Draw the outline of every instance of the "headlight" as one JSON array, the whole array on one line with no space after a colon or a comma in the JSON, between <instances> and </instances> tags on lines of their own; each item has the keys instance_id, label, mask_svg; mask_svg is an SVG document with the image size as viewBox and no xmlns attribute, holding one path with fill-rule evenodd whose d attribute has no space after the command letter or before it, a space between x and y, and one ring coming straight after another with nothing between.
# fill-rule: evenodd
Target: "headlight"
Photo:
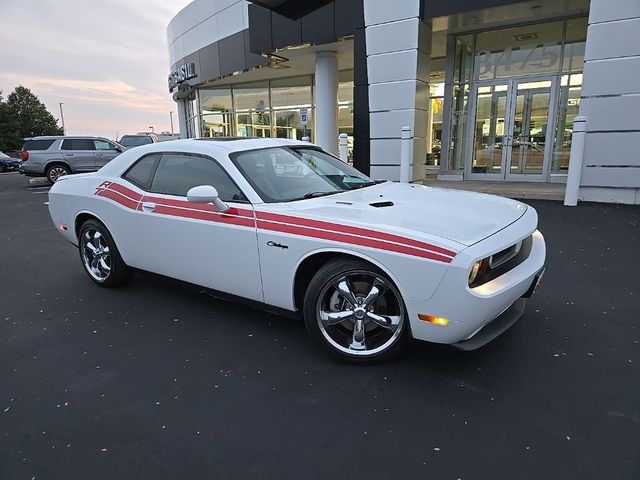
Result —
<instances>
[{"instance_id":1,"label":"headlight","mask_svg":"<svg viewBox=\"0 0 640 480\"><path fill-rule=\"evenodd\" d=\"M469 276L468 284L473 286L473 284L481 273L485 270L487 263L487 258L479 260L474 263L471 269Z\"/></svg>"}]
</instances>

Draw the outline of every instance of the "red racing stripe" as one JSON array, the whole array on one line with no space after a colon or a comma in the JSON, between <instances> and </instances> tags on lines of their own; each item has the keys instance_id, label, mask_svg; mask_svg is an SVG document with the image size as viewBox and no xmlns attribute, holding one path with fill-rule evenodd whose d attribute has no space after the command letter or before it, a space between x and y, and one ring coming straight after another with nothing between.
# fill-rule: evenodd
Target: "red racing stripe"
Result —
<instances>
[{"instance_id":1,"label":"red racing stripe","mask_svg":"<svg viewBox=\"0 0 640 480\"><path fill-rule=\"evenodd\" d=\"M340 242L355 245L395 252L442 262L449 263L453 260L449 257L408 246L385 242L372 238L356 237L337 232L312 229L303 227L258 220L257 225L260 229L275 231L296 235Z\"/></svg>"},{"instance_id":2,"label":"red racing stripe","mask_svg":"<svg viewBox=\"0 0 640 480\"><path fill-rule=\"evenodd\" d=\"M103 197L108 198L126 207L131 209L136 210L139 202L131 199L115 191L106 189L96 192L96 195Z\"/></svg>"},{"instance_id":3,"label":"red racing stripe","mask_svg":"<svg viewBox=\"0 0 640 480\"><path fill-rule=\"evenodd\" d=\"M295 225L333 231L339 233L345 233L393 242L421 249L425 249L443 256L453 257L457 254L452 251L430 244L392 234L385 233L363 228L344 225L340 225L328 222L264 212L256 212L258 220L267 220L277 222L289 223Z\"/></svg>"},{"instance_id":4,"label":"red racing stripe","mask_svg":"<svg viewBox=\"0 0 640 480\"><path fill-rule=\"evenodd\" d=\"M143 196L128 188L114 182L103 188L98 188L95 194L107 198L133 210L139 209L142 202L152 202L156 204L154 213L184 218L194 219L261 229L333 241L404 254L446 263L450 263L456 254L444 248L400 236L358 227L336 224L328 222L265 212L256 212L257 222L253 210L232 207L225 213L218 212L212 204L196 204L186 201L150 196Z\"/></svg>"}]
</instances>

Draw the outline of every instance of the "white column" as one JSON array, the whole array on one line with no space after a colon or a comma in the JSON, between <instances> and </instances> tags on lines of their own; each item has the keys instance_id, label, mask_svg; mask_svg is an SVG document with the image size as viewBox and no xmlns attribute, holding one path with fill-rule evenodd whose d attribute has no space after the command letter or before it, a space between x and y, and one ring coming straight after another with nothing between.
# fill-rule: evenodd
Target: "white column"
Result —
<instances>
[{"instance_id":1,"label":"white column","mask_svg":"<svg viewBox=\"0 0 640 480\"><path fill-rule=\"evenodd\" d=\"M179 99L175 102L177 103L178 121L180 132L180 138L182 139L187 138L186 112L185 107L184 100Z\"/></svg>"},{"instance_id":2,"label":"white column","mask_svg":"<svg viewBox=\"0 0 640 480\"><path fill-rule=\"evenodd\" d=\"M336 155L338 154L337 144L338 128L337 116L338 104L337 98L338 84L338 64L336 52L330 51L322 51L316 53L315 72L315 98L316 106L315 113L316 135L316 144L328 151Z\"/></svg>"}]
</instances>

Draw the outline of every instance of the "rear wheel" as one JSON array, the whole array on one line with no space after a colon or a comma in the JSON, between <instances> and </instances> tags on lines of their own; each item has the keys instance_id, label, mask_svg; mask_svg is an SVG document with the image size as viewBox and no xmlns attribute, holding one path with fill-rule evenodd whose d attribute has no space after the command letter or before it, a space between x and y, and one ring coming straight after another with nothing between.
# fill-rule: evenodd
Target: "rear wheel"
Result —
<instances>
[{"instance_id":1,"label":"rear wheel","mask_svg":"<svg viewBox=\"0 0 640 480\"><path fill-rule=\"evenodd\" d=\"M70 174L70 170L67 166L59 164L49 166L46 170L46 176L50 183L54 183L62 176Z\"/></svg>"},{"instance_id":2,"label":"rear wheel","mask_svg":"<svg viewBox=\"0 0 640 480\"><path fill-rule=\"evenodd\" d=\"M374 266L362 261L346 259L340 259L328 263L321 268L312 280L306 293L304 303L304 317L308 331L333 356L345 362L360 364L375 363L387 360L401 352L406 345L409 335L409 328L403 300L399 292L391 280Z\"/></svg>"},{"instance_id":3,"label":"rear wheel","mask_svg":"<svg viewBox=\"0 0 640 480\"><path fill-rule=\"evenodd\" d=\"M118 251L114 241L107 229L101 222L94 220L87 220L81 227L79 235L79 250L84 270L93 282L104 287L116 287L125 283L131 278L133 271L124 262Z\"/></svg>"},{"instance_id":4,"label":"rear wheel","mask_svg":"<svg viewBox=\"0 0 640 480\"><path fill-rule=\"evenodd\" d=\"M0 173L4 173L6 170L6 168L4 164L0 163Z\"/></svg>"}]
</instances>

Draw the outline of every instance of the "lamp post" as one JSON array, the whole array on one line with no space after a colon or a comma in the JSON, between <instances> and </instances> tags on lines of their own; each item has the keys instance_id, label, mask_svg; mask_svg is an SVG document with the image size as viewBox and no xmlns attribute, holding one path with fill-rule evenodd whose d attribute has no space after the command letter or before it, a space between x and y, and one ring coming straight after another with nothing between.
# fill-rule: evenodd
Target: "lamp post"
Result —
<instances>
[{"instance_id":1,"label":"lamp post","mask_svg":"<svg viewBox=\"0 0 640 480\"><path fill-rule=\"evenodd\" d=\"M151 130L151 133L154 133L154 127L152 126L147 127Z\"/></svg>"},{"instance_id":2,"label":"lamp post","mask_svg":"<svg viewBox=\"0 0 640 480\"><path fill-rule=\"evenodd\" d=\"M63 106L63 102L59 102L59 104L61 119L62 127L63 131L63 135L66 135L65 122L64 123Z\"/></svg>"}]
</instances>

